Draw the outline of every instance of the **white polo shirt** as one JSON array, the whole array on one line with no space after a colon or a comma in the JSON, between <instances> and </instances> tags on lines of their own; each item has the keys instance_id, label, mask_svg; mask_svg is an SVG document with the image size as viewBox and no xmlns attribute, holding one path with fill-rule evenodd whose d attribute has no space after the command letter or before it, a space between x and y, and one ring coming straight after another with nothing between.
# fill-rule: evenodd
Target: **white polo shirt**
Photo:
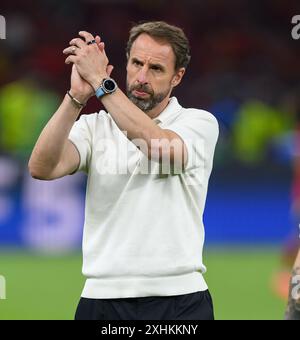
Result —
<instances>
[{"instance_id":1,"label":"white polo shirt","mask_svg":"<svg viewBox=\"0 0 300 340\"><path fill-rule=\"evenodd\" d=\"M173 97L166 108L154 121L162 128L173 130L185 141L188 151L188 162L186 168L180 173L164 174L158 163L150 161L120 130L110 115L103 111L89 115L82 115L72 128L69 137L80 153L80 164L78 170L86 172L88 176L85 209L85 219L83 239L83 273L87 279L81 297L98 299L105 298L115 298L181 295L206 290L207 286L202 275L206 270L202 260L204 237L203 215L209 178L212 168L214 151L218 136L218 124L214 116L204 110L186 109L180 106L177 99Z\"/></svg>"}]
</instances>

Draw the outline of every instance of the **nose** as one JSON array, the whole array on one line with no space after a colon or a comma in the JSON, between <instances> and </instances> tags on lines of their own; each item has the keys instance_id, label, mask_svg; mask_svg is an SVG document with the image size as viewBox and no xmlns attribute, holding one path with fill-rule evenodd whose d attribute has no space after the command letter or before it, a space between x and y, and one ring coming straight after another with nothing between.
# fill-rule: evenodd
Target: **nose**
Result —
<instances>
[{"instance_id":1,"label":"nose","mask_svg":"<svg viewBox=\"0 0 300 340\"><path fill-rule=\"evenodd\" d=\"M145 67L143 67L139 72L138 77L137 79L140 84L147 84L148 82L147 71Z\"/></svg>"}]
</instances>

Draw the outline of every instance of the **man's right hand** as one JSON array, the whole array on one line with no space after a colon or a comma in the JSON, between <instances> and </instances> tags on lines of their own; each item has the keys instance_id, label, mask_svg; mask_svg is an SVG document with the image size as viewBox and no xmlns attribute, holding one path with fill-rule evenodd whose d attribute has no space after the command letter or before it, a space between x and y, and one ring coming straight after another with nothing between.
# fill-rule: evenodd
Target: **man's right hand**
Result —
<instances>
[{"instance_id":1,"label":"man's right hand","mask_svg":"<svg viewBox=\"0 0 300 340\"><path fill-rule=\"evenodd\" d=\"M78 72L75 64L72 65L71 80L71 86L70 93L78 100L82 103L86 103L94 94L95 96L95 92L92 86L80 76ZM105 53L105 49L104 51L105 46L103 42L101 42L100 36L96 36L95 40L96 40L99 50L103 53ZM113 66L108 64L107 69L107 75L110 76L112 72L113 68Z\"/></svg>"},{"instance_id":2,"label":"man's right hand","mask_svg":"<svg viewBox=\"0 0 300 340\"><path fill-rule=\"evenodd\" d=\"M71 77L71 86L70 93L78 100L82 103L85 104L88 100L93 94L94 91L90 84L85 81L79 74L77 70L75 65L73 64L72 68Z\"/></svg>"}]
</instances>

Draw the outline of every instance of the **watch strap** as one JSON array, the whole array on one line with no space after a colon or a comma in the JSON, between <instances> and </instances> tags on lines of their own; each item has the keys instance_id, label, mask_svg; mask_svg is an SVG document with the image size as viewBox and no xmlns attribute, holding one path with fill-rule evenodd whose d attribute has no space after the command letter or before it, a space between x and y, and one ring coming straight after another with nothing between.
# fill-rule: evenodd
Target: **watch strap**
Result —
<instances>
[{"instance_id":1,"label":"watch strap","mask_svg":"<svg viewBox=\"0 0 300 340\"><path fill-rule=\"evenodd\" d=\"M103 89L101 85L96 91L95 94L97 98L100 98L106 94L106 93Z\"/></svg>"}]
</instances>

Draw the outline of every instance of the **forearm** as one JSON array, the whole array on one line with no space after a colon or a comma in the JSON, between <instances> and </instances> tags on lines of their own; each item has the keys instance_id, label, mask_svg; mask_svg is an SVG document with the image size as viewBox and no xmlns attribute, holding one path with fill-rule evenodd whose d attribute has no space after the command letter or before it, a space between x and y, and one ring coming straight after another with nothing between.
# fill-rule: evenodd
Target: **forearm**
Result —
<instances>
[{"instance_id":1,"label":"forearm","mask_svg":"<svg viewBox=\"0 0 300 340\"><path fill-rule=\"evenodd\" d=\"M300 251L299 249L298 255L293 268L290 286L289 296L288 303L285 315L285 319L288 320L300 320Z\"/></svg>"},{"instance_id":2,"label":"forearm","mask_svg":"<svg viewBox=\"0 0 300 340\"><path fill-rule=\"evenodd\" d=\"M141 138L148 142L150 137L158 138L161 137L161 130L148 116L129 100L125 94L118 88L117 91L111 95L107 95L101 98L103 104L107 110L112 116L120 129L127 132L127 135L130 140Z\"/></svg>"},{"instance_id":3,"label":"forearm","mask_svg":"<svg viewBox=\"0 0 300 340\"><path fill-rule=\"evenodd\" d=\"M125 131L127 134L127 138L132 141L139 147L144 143L138 143L142 141L145 143L145 148L141 148L141 151L145 153L149 153L151 146L151 141L155 139L159 140L166 137L163 130L155 124L151 118L150 118L127 98L127 97L119 88L115 93L102 97L101 100L106 109L111 115L121 131Z\"/></svg>"},{"instance_id":4,"label":"forearm","mask_svg":"<svg viewBox=\"0 0 300 340\"><path fill-rule=\"evenodd\" d=\"M74 105L68 95L66 95L58 110L57 110L44 128L39 137L32 152L29 162L29 169L32 174L38 174L38 176L44 176L51 172L55 168L59 161L66 141L70 131L81 110Z\"/></svg>"}]
</instances>

